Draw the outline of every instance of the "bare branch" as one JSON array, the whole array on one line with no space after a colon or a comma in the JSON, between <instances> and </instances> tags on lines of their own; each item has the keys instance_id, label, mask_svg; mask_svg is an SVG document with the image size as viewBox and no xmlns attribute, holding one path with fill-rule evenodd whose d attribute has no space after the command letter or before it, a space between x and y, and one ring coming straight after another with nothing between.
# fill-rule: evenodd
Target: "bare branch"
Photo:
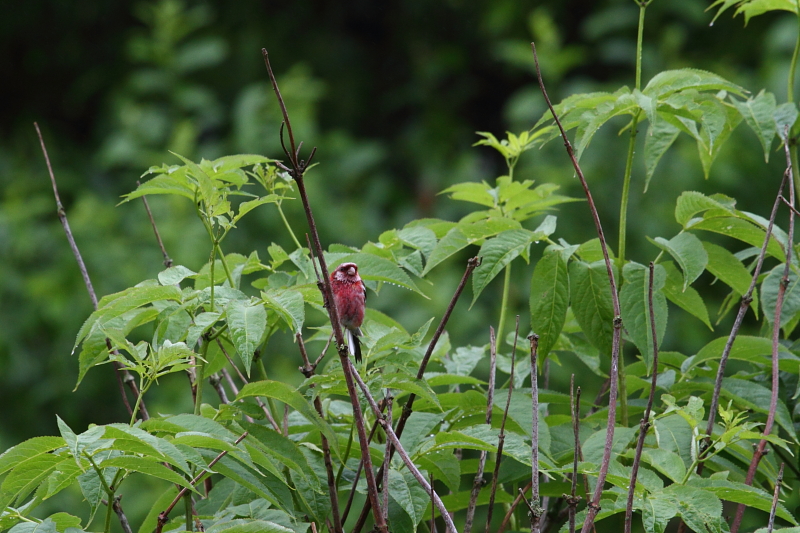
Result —
<instances>
[{"instance_id":1,"label":"bare branch","mask_svg":"<svg viewBox=\"0 0 800 533\"><path fill-rule=\"evenodd\" d=\"M113 498L112 507L113 511L117 514L123 533L133 533L131 528L128 520L121 506L121 501L122 495L118 495Z\"/></svg>"},{"instance_id":2,"label":"bare branch","mask_svg":"<svg viewBox=\"0 0 800 533\"><path fill-rule=\"evenodd\" d=\"M606 478L610 461L616 417L619 368L619 359L622 321L617 286L608 251L607 243L596 207L587 182L574 153L572 146L547 94L544 84L536 52L535 44L531 43L539 86L556 124L560 131L566 150L580 181L585 193L599 239L609 279L614 315L611 362L608 418L605 444L603 458L598 475L595 490L587 511L587 515L581 533L588 533L593 526L595 516L599 510L599 504Z\"/></svg>"},{"instance_id":3,"label":"bare branch","mask_svg":"<svg viewBox=\"0 0 800 533\"><path fill-rule=\"evenodd\" d=\"M531 456L532 463L531 482L532 489L530 510L531 508L531 533L539 533L540 529L540 519L545 510L541 505L539 489L539 462L538 458L539 418L538 379L538 348L539 336L534 333L528 336L530 343L531 381L532 403L532 433Z\"/></svg>"},{"instance_id":4,"label":"bare branch","mask_svg":"<svg viewBox=\"0 0 800 533\"><path fill-rule=\"evenodd\" d=\"M773 498L768 523L768 529L767 533L772 533L774 528L774 524L777 508L778 501L780 492L780 488L783 480L784 470L784 463L781 464L776 481L773 494Z\"/></svg>"},{"instance_id":5,"label":"bare branch","mask_svg":"<svg viewBox=\"0 0 800 533\"><path fill-rule=\"evenodd\" d=\"M166 268L170 268L174 261L169 257L162 240L145 194L141 198L142 200L153 230L164 259L163 262ZM141 185L137 179L137 186Z\"/></svg>"}]
</instances>

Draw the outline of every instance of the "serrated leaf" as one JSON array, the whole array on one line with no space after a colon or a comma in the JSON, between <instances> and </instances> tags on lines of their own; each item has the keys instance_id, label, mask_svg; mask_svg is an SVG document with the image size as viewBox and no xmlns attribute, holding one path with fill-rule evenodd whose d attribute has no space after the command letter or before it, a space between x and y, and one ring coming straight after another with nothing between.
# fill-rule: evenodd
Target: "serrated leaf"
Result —
<instances>
[{"instance_id":1,"label":"serrated leaf","mask_svg":"<svg viewBox=\"0 0 800 533\"><path fill-rule=\"evenodd\" d=\"M708 262L708 256L700 240L694 235L690 233L680 233L668 241L662 237L657 237L651 241L657 246L671 255L682 269L684 278L683 285L683 291L702 274Z\"/></svg>"},{"instance_id":2,"label":"serrated leaf","mask_svg":"<svg viewBox=\"0 0 800 533\"><path fill-rule=\"evenodd\" d=\"M254 353L266 329L267 319L267 312L263 305L259 303L254 304L241 300L232 300L228 305L226 311L231 338L248 375L249 375Z\"/></svg>"},{"instance_id":3,"label":"serrated leaf","mask_svg":"<svg viewBox=\"0 0 800 533\"><path fill-rule=\"evenodd\" d=\"M748 270L736 256L726 249L715 244L703 241L703 246L707 253L708 259L707 270L734 290L742 297L748 290L752 280L752 276ZM753 304L757 306L757 301L754 299Z\"/></svg>"},{"instance_id":4,"label":"serrated leaf","mask_svg":"<svg viewBox=\"0 0 800 533\"><path fill-rule=\"evenodd\" d=\"M137 472L165 480L171 483L176 484L196 492L196 489L182 476L155 460L148 458L127 455L127 456L112 457L103 461L99 466L103 468L115 467Z\"/></svg>"},{"instance_id":5,"label":"serrated leaf","mask_svg":"<svg viewBox=\"0 0 800 533\"><path fill-rule=\"evenodd\" d=\"M624 266L623 273L624 282L619 295L621 311L624 327L633 342L639 350L646 364L649 371L652 366L653 356L653 341L648 302L649 280L649 269L637 263L629 262ZM655 265L653 280L653 308L657 338L657 344L660 345L666 329L668 311L665 297L661 291L665 283L667 273L661 265Z\"/></svg>"},{"instance_id":6,"label":"serrated leaf","mask_svg":"<svg viewBox=\"0 0 800 533\"><path fill-rule=\"evenodd\" d=\"M481 259L481 264L474 270L472 275L473 295L472 306L486 286L513 260L520 255L527 256L528 250L535 234L525 229L514 229L502 232L495 237L485 241L478 254Z\"/></svg>"},{"instance_id":7,"label":"serrated leaf","mask_svg":"<svg viewBox=\"0 0 800 533\"><path fill-rule=\"evenodd\" d=\"M404 245L419 250L426 259L436 246L437 240L436 235L433 230L422 226L410 227L402 229L397 232L398 237Z\"/></svg>"},{"instance_id":8,"label":"serrated leaf","mask_svg":"<svg viewBox=\"0 0 800 533\"><path fill-rule=\"evenodd\" d=\"M778 295L783 276L785 265L781 264L771 270L761 284L761 300L764 317L770 324L774 323ZM783 327L800 311L800 287L797 285L800 279L796 273L790 269L788 279L788 285L785 290L782 305L782 311L780 319L780 326Z\"/></svg>"},{"instance_id":9,"label":"serrated leaf","mask_svg":"<svg viewBox=\"0 0 800 533\"><path fill-rule=\"evenodd\" d=\"M532 276L530 298L531 328L539 337L538 353L542 357L546 357L558 339L565 321L570 297L570 292L567 262L559 250L548 250L537 263Z\"/></svg>"},{"instance_id":10,"label":"serrated leaf","mask_svg":"<svg viewBox=\"0 0 800 533\"><path fill-rule=\"evenodd\" d=\"M698 69L687 68L682 69L663 71L653 77L642 91L644 95L661 99L676 92L691 89L698 91L719 91L723 90L741 96L748 92L743 88L711 72Z\"/></svg>"},{"instance_id":11,"label":"serrated leaf","mask_svg":"<svg viewBox=\"0 0 800 533\"><path fill-rule=\"evenodd\" d=\"M689 480L688 485L700 488L712 493L723 500L746 505L769 513L771 509L773 495L759 488L725 479L713 479L696 477ZM781 502L775 511L777 516L796 525L797 521Z\"/></svg>"},{"instance_id":12,"label":"serrated leaf","mask_svg":"<svg viewBox=\"0 0 800 533\"><path fill-rule=\"evenodd\" d=\"M332 430L324 420L320 418L317 412L310 404L306 398L295 389L288 384L276 381L265 380L251 383L244 386L236 397L237 400L255 396L273 398L282 402L290 406L300 413L314 425L333 443L338 442Z\"/></svg>"},{"instance_id":13,"label":"serrated leaf","mask_svg":"<svg viewBox=\"0 0 800 533\"><path fill-rule=\"evenodd\" d=\"M252 200L240 203L238 212L231 222L234 225L246 214L257 207L265 204L274 203L278 203L285 199L291 199L275 194L272 194Z\"/></svg>"},{"instance_id":14,"label":"serrated leaf","mask_svg":"<svg viewBox=\"0 0 800 533\"><path fill-rule=\"evenodd\" d=\"M798 117L798 110L796 104L792 102L787 102L780 105L775 109L774 116L776 131L779 137L780 138L785 141L787 136L787 128L790 136Z\"/></svg>"},{"instance_id":15,"label":"serrated leaf","mask_svg":"<svg viewBox=\"0 0 800 533\"><path fill-rule=\"evenodd\" d=\"M161 285L176 285L186 278L196 275L195 272L181 265L176 265L163 271L158 274L158 280Z\"/></svg>"},{"instance_id":16,"label":"serrated leaf","mask_svg":"<svg viewBox=\"0 0 800 533\"><path fill-rule=\"evenodd\" d=\"M120 203L124 203L143 196L148 195L165 194L181 196L193 201L194 199L194 190L191 184L187 181L184 173L173 175L159 175L139 185L136 190L123 196L124 200Z\"/></svg>"},{"instance_id":17,"label":"serrated leaf","mask_svg":"<svg viewBox=\"0 0 800 533\"><path fill-rule=\"evenodd\" d=\"M299 291L291 289L270 289L262 293L262 297L267 307L276 311L294 333L299 333L302 329L305 318L305 312L303 295Z\"/></svg>"},{"instance_id":18,"label":"serrated leaf","mask_svg":"<svg viewBox=\"0 0 800 533\"><path fill-rule=\"evenodd\" d=\"M728 359L741 360L760 365L768 365L771 359L772 345L771 340L767 338L742 335L738 335L735 339L729 354ZM719 361L728 340L727 336L712 340L699 350L684 371L688 371L708 361ZM800 358L795 355L784 346L779 344L779 364L782 370L796 371Z\"/></svg>"},{"instance_id":19,"label":"serrated leaf","mask_svg":"<svg viewBox=\"0 0 800 533\"><path fill-rule=\"evenodd\" d=\"M462 249L478 242L507 230L521 228L520 223L515 220L507 218L489 218L474 222L460 223L448 231L441 239L431 253L422 274L425 275L437 265Z\"/></svg>"},{"instance_id":20,"label":"serrated leaf","mask_svg":"<svg viewBox=\"0 0 800 533\"><path fill-rule=\"evenodd\" d=\"M13 468L18 464L25 461L50 452L65 445L65 441L62 437L48 436L41 436L32 438L8 449L0 455L0 475L1 475Z\"/></svg>"},{"instance_id":21,"label":"serrated leaf","mask_svg":"<svg viewBox=\"0 0 800 533\"><path fill-rule=\"evenodd\" d=\"M661 264L665 269L667 276L663 290L663 292L667 299L699 319L713 331L713 329L704 300L693 287L682 288L684 279L681 273L677 269L672 262L666 262Z\"/></svg>"},{"instance_id":22,"label":"serrated leaf","mask_svg":"<svg viewBox=\"0 0 800 533\"><path fill-rule=\"evenodd\" d=\"M727 211L732 215L735 213L731 207L713 198L696 191L684 191L678 198L676 202L675 217L677 222L685 228L688 222L697 214L710 210L721 209Z\"/></svg>"},{"instance_id":23,"label":"serrated leaf","mask_svg":"<svg viewBox=\"0 0 800 533\"><path fill-rule=\"evenodd\" d=\"M614 117L622 115L632 115L639 111L640 108L636 98L635 99L626 86L613 93L616 98L613 102L603 102L581 115L577 127L575 140L576 150L576 156L580 159L584 149L587 147L594 135L601 126Z\"/></svg>"},{"instance_id":24,"label":"serrated leaf","mask_svg":"<svg viewBox=\"0 0 800 533\"><path fill-rule=\"evenodd\" d=\"M582 261L572 261L569 267L569 276L571 303L571 307L578 323L589 341L600 351L603 356L610 356L613 331L614 310L612 302L610 284L605 264L602 260L589 264Z\"/></svg>"},{"instance_id":25,"label":"serrated leaf","mask_svg":"<svg viewBox=\"0 0 800 533\"><path fill-rule=\"evenodd\" d=\"M739 111L748 125L754 132L758 138L764 151L765 162L768 162L771 145L773 139L776 133L776 123L774 118L774 114L776 110L776 103L775 96L771 93L767 93L763 89L755 96L743 102L732 97L731 102Z\"/></svg>"},{"instance_id":26,"label":"serrated leaf","mask_svg":"<svg viewBox=\"0 0 800 533\"><path fill-rule=\"evenodd\" d=\"M496 207L498 198L492 194L493 190L486 182L476 183L478 182L464 182L449 187L438 194L450 194L451 199L471 202L490 207Z\"/></svg>"},{"instance_id":27,"label":"serrated leaf","mask_svg":"<svg viewBox=\"0 0 800 533\"><path fill-rule=\"evenodd\" d=\"M728 236L737 239L760 249L764 242L766 232L758 226L742 218L730 217L717 217L701 220L695 220L688 225L686 229L697 230L705 230ZM770 239L767 248L767 253L780 261L785 261L785 256L781 246L774 235L770 235Z\"/></svg>"},{"instance_id":28,"label":"serrated leaf","mask_svg":"<svg viewBox=\"0 0 800 533\"><path fill-rule=\"evenodd\" d=\"M661 120L654 123L651 119L645 139L645 155L644 153L646 174L644 191L647 192L650 181L661 158L672 145L680 133L679 129L667 121Z\"/></svg>"}]
</instances>

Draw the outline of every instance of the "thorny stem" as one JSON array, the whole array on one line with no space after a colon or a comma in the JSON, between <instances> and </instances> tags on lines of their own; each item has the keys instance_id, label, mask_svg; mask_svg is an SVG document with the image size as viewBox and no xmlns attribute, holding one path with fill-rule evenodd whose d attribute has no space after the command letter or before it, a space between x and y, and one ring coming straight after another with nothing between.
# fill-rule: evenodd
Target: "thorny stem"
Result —
<instances>
[{"instance_id":1,"label":"thorny stem","mask_svg":"<svg viewBox=\"0 0 800 533\"><path fill-rule=\"evenodd\" d=\"M713 394L708 413L708 419L706 431L707 442L710 441L718 408L719 400L726 364L734 342L741 326L744 316L752 301L752 295L758 280L762 268L778 209L781 202L781 196L791 172L788 168L784 174L772 209L761 250L756 263L750 285L746 294L742 297L741 304L719 362ZM701 475L703 467L703 459L697 465L697 474Z\"/></svg>"},{"instance_id":2,"label":"thorny stem","mask_svg":"<svg viewBox=\"0 0 800 533\"><path fill-rule=\"evenodd\" d=\"M384 430L386 437L393 442L393 447L398 454L405 465L419 483L432 498L441 515L446 524L448 533L458 533L452 520L446 508L440 498L410 458L400 442L399 438L391 426L387 422L379 407L372 396L368 388L359 375L354 369L353 374L354 378L361 389L378 422ZM353 366L353 363L347 358L347 363Z\"/></svg>"},{"instance_id":3,"label":"thorny stem","mask_svg":"<svg viewBox=\"0 0 800 533\"><path fill-rule=\"evenodd\" d=\"M514 374L516 350L519 332L519 314L516 318L515 334L511 356L511 367L509 381L509 387L506 404L501 422L495 464L492 479L492 483L488 505L486 525L485 531L490 531L491 522L499 475L499 471L501 462L505 436L504 432L510 406L514 385Z\"/></svg>"},{"instance_id":4,"label":"thorny stem","mask_svg":"<svg viewBox=\"0 0 800 533\"><path fill-rule=\"evenodd\" d=\"M34 121L34 126L36 130L48 171L57 207L57 213L65 233L72 252L76 260L94 309L98 309L98 300L87 270L73 235L59 194L55 177L46 147L38 123ZM124 384L127 384L134 396L139 399L141 394L132 375L118 361L113 361L112 364L115 370L115 375L123 402L129 414L132 415L137 411L133 411L124 390ZM144 421L150 418L143 398L140 403L141 416ZM109 339L105 339L109 352L115 352Z\"/></svg>"},{"instance_id":5,"label":"thorny stem","mask_svg":"<svg viewBox=\"0 0 800 533\"><path fill-rule=\"evenodd\" d=\"M786 258L782 279L779 285L773 322L771 370L772 370L771 397L769 412L763 431L763 436L767 437L773 428L777 407L779 388L779 357L781 318L784 299L788 285L793 252L794 222L795 212L790 209L789 216L789 227L787 243L785 252ZM757 446L751 461L745 480L745 485L752 485L758 465L765 452L767 442L766 438L762 438ZM741 503L737 508L735 518L731 528L731 533L737 533L746 507ZM788 142L784 143L787 166L786 174L788 174L790 182L793 182L793 170ZM789 205L794 208L795 200L795 189L790 185L790 194Z\"/></svg>"},{"instance_id":6,"label":"thorny stem","mask_svg":"<svg viewBox=\"0 0 800 533\"><path fill-rule=\"evenodd\" d=\"M327 310L334 334L353 411L353 415L356 422L362 459L365 465L365 475L376 528L379 533L386 533L388 529L380 509L377 485L372 467L363 415L357 394L353 374L353 367L349 364L348 353L344 340L337 310L335 305L328 305ZM309 226L311 239L320 265L323 284L323 296L325 302L333 302L332 291L327 267L312 210L309 203L304 181L304 173L309 162L313 157L315 150L310 153L308 161L299 159L299 150L296 146L290 120L274 74L271 67L266 49L261 50L271 82L283 115L291 146L291 154L287 149L286 154L292 165L290 174L296 182Z\"/></svg>"},{"instance_id":7,"label":"thorny stem","mask_svg":"<svg viewBox=\"0 0 800 533\"><path fill-rule=\"evenodd\" d=\"M649 313L648 318L650 325L651 333L653 340L653 371L650 390L647 405L640 423L640 430L633 462L628 492L625 519L624 525L625 533L630 533L632 518L634 494L641 457L644 443L650 424L649 420L654 399L658 374L658 347L653 305L653 291L654 263L650 261L649 268L648 291L648 309Z\"/></svg>"},{"instance_id":8,"label":"thorny stem","mask_svg":"<svg viewBox=\"0 0 800 533\"><path fill-rule=\"evenodd\" d=\"M155 533L162 533L163 527L168 520L169 514L181 499L190 489L183 486L167 508L159 514ZM208 465L208 466L195 476L189 483L190 486L194 486L207 475L211 472L212 467L228 453L228 450L222 450ZM238 445L248 436L248 432L246 431L235 440L234 446Z\"/></svg>"},{"instance_id":9,"label":"thorny stem","mask_svg":"<svg viewBox=\"0 0 800 533\"><path fill-rule=\"evenodd\" d=\"M621 334L622 322L617 286L608 251L607 243L595 204L587 182L574 153L572 146L547 94L542 77L536 52L535 44L531 42L539 86L547 104L560 131L566 150L580 181L585 193L599 239L610 284L614 315L611 362L610 376L609 403L606 438L603 456L592 500L589 504L583 527L581 533L588 533L593 526L594 520L599 508L599 504L608 470L610 461L616 417Z\"/></svg>"},{"instance_id":10,"label":"thorny stem","mask_svg":"<svg viewBox=\"0 0 800 533\"><path fill-rule=\"evenodd\" d=\"M479 458L477 471L474 478L466 514L464 529L464 533L470 533L473 524L477 501L480 490L485 485L485 481L483 477L486 460L488 455L488 451L482 450ZM489 381L487 389L487 407L485 417L485 422L491 429L496 370L497 350L497 338L493 329L490 325L490 368Z\"/></svg>"}]
</instances>

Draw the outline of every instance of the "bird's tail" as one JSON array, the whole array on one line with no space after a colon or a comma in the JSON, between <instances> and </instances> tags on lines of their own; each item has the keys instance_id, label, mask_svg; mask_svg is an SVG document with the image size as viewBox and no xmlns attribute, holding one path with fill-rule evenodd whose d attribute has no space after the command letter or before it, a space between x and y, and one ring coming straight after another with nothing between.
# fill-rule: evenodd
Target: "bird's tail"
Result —
<instances>
[{"instance_id":1,"label":"bird's tail","mask_svg":"<svg viewBox=\"0 0 800 533\"><path fill-rule=\"evenodd\" d=\"M360 330L353 331L348 328L344 328L347 334L347 338L349 350L350 354L354 356L356 362L361 364L362 360L361 345L359 337L360 333Z\"/></svg>"}]
</instances>

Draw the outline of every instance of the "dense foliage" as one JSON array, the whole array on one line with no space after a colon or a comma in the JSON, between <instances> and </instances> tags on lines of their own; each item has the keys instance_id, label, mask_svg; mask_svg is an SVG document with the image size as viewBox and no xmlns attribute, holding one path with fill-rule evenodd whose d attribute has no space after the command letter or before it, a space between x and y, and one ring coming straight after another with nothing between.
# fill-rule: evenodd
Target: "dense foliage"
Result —
<instances>
[{"instance_id":1,"label":"dense foliage","mask_svg":"<svg viewBox=\"0 0 800 533\"><path fill-rule=\"evenodd\" d=\"M0 458L0 530L72 532L133 527L141 531L348 531L366 528L404 532L445 527L452 512L456 530L570 530L575 527L663 532L668 526L709 533L759 529L775 516L778 530L797 531L800 352L793 339L800 317L793 209L798 111L793 99L797 50L782 81L786 93L701 62L670 65L669 48L647 49L651 14L696 13L698 2L677 2L660 12L661 0L611 2L585 25L611 42L615 15L633 45L616 50L635 66L624 85L588 86L576 78L550 113L535 84L531 49L514 31L515 3L462 8L467 14L495 17L483 27L495 37L506 30L517 39L496 41L496 61L528 76L506 108L512 132L500 136L482 129L474 148L456 132L457 150L436 133L471 99L435 96L422 121L391 142L365 141L331 127L348 108L366 121L365 104L351 94L326 115L316 110L325 87L301 64L278 78L295 136L306 144L296 152L292 132L277 134L282 118L267 77L237 90L231 111L195 72L224 63L226 41L213 33L209 8L165 0L136 8L149 31L128 36L128 54L142 65L118 89L95 164L105 172L148 168L137 187L102 186L125 194L116 216L98 195L83 196L67 210L102 296L94 312L77 313L71 301L80 279L18 269L36 255L30 213L52 213L52 200L26 194L30 185L10 183L4 193L3 218L17 256L3 289L12 304L31 294L46 294L50 319L68 328L79 395L89 386L100 389L106 407L128 386L129 418L121 422L119 409L68 417L69 408L50 409L51 430L1 435L10 442ZM365 364L352 367L335 339L319 271L355 261L370 293L363 333ZM582 62L587 49L563 44L550 10L538 7L528 15L548 90ZM792 0L718 0L702 20L720 25L733 11L751 25L738 34L758 33L757 21L783 14L797 26L800 9ZM417 212L388 200L408 170L397 170L411 153L425 174L416 185ZM10 334L0 347L24 355L25 306L4 308ZM160 271L155 250L150 224L144 211L130 209L148 197L167 246ZM399 114L419 90L441 92L440 81L422 78L392 94ZM738 199L729 185L736 163L761 161ZM465 51L442 48L431 66L441 78ZM472 293L445 312L465 269ZM490 153L504 164L492 178L477 163ZM562 125L572 139L575 169L559 145ZM73 191L75 176L56 164L58 183ZM47 373L36 392L66 377ZM417 29L396 37L417 45ZM293 51L275 47L273 62ZM61 150L45 129L49 149ZM409 6L403 15L425 17Z\"/></svg>"}]
</instances>

